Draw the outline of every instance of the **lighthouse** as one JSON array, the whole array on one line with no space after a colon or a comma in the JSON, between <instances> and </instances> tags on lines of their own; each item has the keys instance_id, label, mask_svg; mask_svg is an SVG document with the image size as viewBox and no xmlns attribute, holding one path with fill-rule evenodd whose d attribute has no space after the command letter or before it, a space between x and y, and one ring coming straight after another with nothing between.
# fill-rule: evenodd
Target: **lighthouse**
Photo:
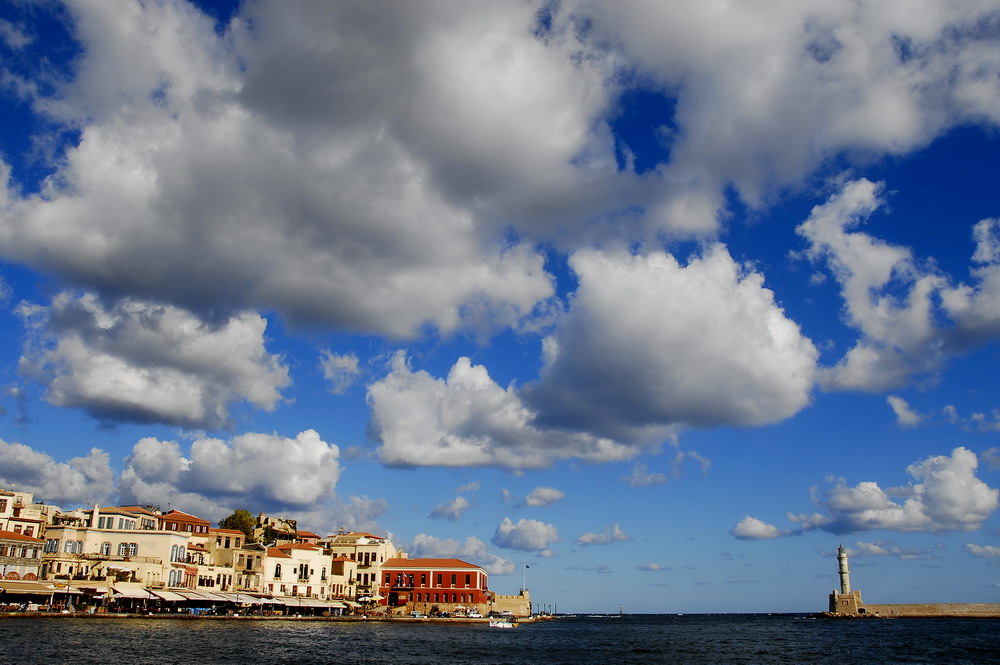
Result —
<instances>
[{"instance_id":1,"label":"lighthouse","mask_svg":"<svg viewBox=\"0 0 1000 665\"><path fill-rule=\"evenodd\" d=\"M846 548L841 544L837 551L838 567L840 582L840 593L843 595L850 595L851 591L850 576L848 564L848 560Z\"/></svg>"},{"instance_id":2,"label":"lighthouse","mask_svg":"<svg viewBox=\"0 0 1000 665\"><path fill-rule=\"evenodd\" d=\"M847 549L841 544L837 550L838 569L840 584L839 593L836 589L829 595L829 613L840 616L848 615L854 616L867 614L859 590L852 590L849 571Z\"/></svg>"}]
</instances>

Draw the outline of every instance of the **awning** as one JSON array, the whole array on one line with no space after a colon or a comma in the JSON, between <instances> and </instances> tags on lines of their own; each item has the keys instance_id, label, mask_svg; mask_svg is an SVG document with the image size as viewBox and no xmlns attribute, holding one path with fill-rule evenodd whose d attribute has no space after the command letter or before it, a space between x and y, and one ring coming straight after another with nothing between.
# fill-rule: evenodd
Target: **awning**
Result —
<instances>
[{"instance_id":1,"label":"awning","mask_svg":"<svg viewBox=\"0 0 1000 665\"><path fill-rule=\"evenodd\" d=\"M343 603L344 604L348 607L357 608L362 606L358 603L350 600L344 600Z\"/></svg>"},{"instance_id":2,"label":"awning","mask_svg":"<svg viewBox=\"0 0 1000 665\"><path fill-rule=\"evenodd\" d=\"M151 590L151 593L155 596L165 601L176 602L181 602L187 600L184 596L170 591L162 590Z\"/></svg>"},{"instance_id":3,"label":"awning","mask_svg":"<svg viewBox=\"0 0 1000 665\"><path fill-rule=\"evenodd\" d=\"M48 584L43 582L29 581L0 580L0 588L9 593L14 593L39 594L50 595L56 590Z\"/></svg>"},{"instance_id":4,"label":"awning","mask_svg":"<svg viewBox=\"0 0 1000 665\"><path fill-rule=\"evenodd\" d=\"M71 586L65 583L57 583L48 583L50 591L59 594L83 595L82 592Z\"/></svg>"},{"instance_id":5,"label":"awning","mask_svg":"<svg viewBox=\"0 0 1000 665\"><path fill-rule=\"evenodd\" d=\"M112 588L115 590L114 598L146 599L146 600L150 599L150 592L142 588L116 586Z\"/></svg>"}]
</instances>

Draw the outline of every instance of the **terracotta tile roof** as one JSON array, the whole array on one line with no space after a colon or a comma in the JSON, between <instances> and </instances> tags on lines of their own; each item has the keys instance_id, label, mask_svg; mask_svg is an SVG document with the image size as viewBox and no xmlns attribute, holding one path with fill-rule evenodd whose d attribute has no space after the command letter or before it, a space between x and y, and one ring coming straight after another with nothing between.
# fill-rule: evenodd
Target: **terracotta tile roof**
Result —
<instances>
[{"instance_id":1,"label":"terracotta tile roof","mask_svg":"<svg viewBox=\"0 0 1000 665\"><path fill-rule=\"evenodd\" d=\"M276 549L287 550L321 550L322 548L316 545L304 543L289 543L287 544L283 544L276 546Z\"/></svg>"},{"instance_id":2,"label":"terracotta tile roof","mask_svg":"<svg viewBox=\"0 0 1000 665\"><path fill-rule=\"evenodd\" d=\"M446 568L481 569L481 567L456 558L422 558L412 559L392 558L385 561L382 565L383 571L387 569L423 569Z\"/></svg>"},{"instance_id":3,"label":"terracotta tile roof","mask_svg":"<svg viewBox=\"0 0 1000 665\"><path fill-rule=\"evenodd\" d=\"M162 515L162 518L180 521L193 521L211 524L208 520L173 509Z\"/></svg>"},{"instance_id":4,"label":"terracotta tile roof","mask_svg":"<svg viewBox=\"0 0 1000 665\"><path fill-rule=\"evenodd\" d=\"M11 532L13 531L0 530L0 539L16 540L39 544L44 544L45 540L23 535L25 534Z\"/></svg>"},{"instance_id":5,"label":"terracotta tile roof","mask_svg":"<svg viewBox=\"0 0 1000 665\"><path fill-rule=\"evenodd\" d=\"M296 532L296 535L300 537L319 538L318 534L316 534L310 531L301 530Z\"/></svg>"},{"instance_id":6,"label":"terracotta tile roof","mask_svg":"<svg viewBox=\"0 0 1000 665\"><path fill-rule=\"evenodd\" d=\"M153 517L159 517L160 515L141 506L118 506L117 509L139 514L142 514ZM101 512L108 510L105 508L101 508Z\"/></svg>"},{"instance_id":7,"label":"terracotta tile roof","mask_svg":"<svg viewBox=\"0 0 1000 665\"><path fill-rule=\"evenodd\" d=\"M291 555L281 549L277 547L271 547L267 549L267 554L269 557L286 558L291 558Z\"/></svg>"},{"instance_id":8,"label":"terracotta tile roof","mask_svg":"<svg viewBox=\"0 0 1000 665\"><path fill-rule=\"evenodd\" d=\"M243 532L239 530L220 528L210 528L210 533L215 533L230 534L244 536L246 535Z\"/></svg>"},{"instance_id":9,"label":"terracotta tile roof","mask_svg":"<svg viewBox=\"0 0 1000 665\"><path fill-rule=\"evenodd\" d=\"M354 560L348 557L344 556L338 556L334 558L331 560L335 562L342 561L354 561Z\"/></svg>"}]
</instances>

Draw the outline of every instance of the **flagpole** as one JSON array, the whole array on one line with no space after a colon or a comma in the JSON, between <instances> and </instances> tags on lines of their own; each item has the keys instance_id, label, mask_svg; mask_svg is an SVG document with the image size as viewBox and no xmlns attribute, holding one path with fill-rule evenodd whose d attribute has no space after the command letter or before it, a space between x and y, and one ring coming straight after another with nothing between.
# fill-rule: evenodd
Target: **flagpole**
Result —
<instances>
[{"instance_id":1,"label":"flagpole","mask_svg":"<svg viewBox=\"0 0 1000 665\"><path fill-rule=\"evenodd\" d=\"M522 593L527 591L526 582L526 571L527 567L526 562L522 561L522 576L523 574L522 583Z\"/></svg>"}]
</instances>

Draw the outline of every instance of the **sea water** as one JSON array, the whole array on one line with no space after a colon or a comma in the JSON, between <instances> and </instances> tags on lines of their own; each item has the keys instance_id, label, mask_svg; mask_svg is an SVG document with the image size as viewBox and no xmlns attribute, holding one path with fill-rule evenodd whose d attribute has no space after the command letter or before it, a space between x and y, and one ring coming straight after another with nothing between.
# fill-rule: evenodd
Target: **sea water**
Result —
<instances>
[{"instance_id":1,"label":"sea water","mask_svg":"<svg viewBox=\"0 0 1000 665\"><path fill-rule=\"evenodd\" d=\"M1000 663L1000 619L880 619L824 620L802 615L720 615L643 615L562 617L509 630L490 629L485 623L385 622L231 621L164 619L130 619L14 618L0 619L0 665L33 665L37 663L107 664L196 664L235 663L261 665L325 663L349 665L371 663L461 665L487 663L503 664L649 663L694 664L721 663L828 663L832 665L903 663Z\"/></svg>"}]
</instances>

